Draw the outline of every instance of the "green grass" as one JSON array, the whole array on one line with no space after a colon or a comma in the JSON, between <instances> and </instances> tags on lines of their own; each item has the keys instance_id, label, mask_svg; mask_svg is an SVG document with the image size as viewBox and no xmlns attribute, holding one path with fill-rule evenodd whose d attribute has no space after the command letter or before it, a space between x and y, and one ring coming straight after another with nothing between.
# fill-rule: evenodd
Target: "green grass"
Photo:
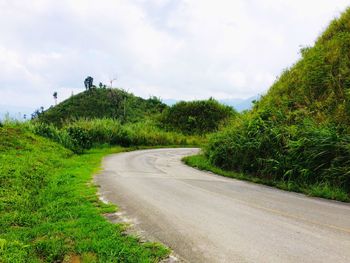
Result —
<instances>
[{"instance_id":1,"label":"green grass","mask_svg":"<svg viewBox=\"0 0 350 263\"><path fill-rule=\"evenodd\" d=\"M92 175L99 171L102 157L108 154L129 150L121 147L93 149L82 155L76 155L58 144L41 137L34 135L26 129L18 127L1 127L0 133L0 262L70 262L75 258L79 258L81 262L157 262L168 255L169 250L161 245L153 243L142 243L135 237L129 236L124 233L125 225L109 223L102 214L114 212L117 208L113 205L101 203L96 195L97 189L92 182Z\"/></svg>"},{"instance_id":2,"label":"green grass","mask_svg":"<svg viewBox=\"0 0 350 263\"><path fill-rule=\"evenodd\" d=\"M348 194L342 190L338 188L332 187L327 184L301 185L299 185L293 182L276 181L265 179L260 178L246 174L232 171L227 171L213 165L210 162L203 153L198 155L196 155L185 157L181 160L186 164L200 170L209 171L222 176L233 178L266 185L275 187L284 190L298 192L303 193L310 196L319 197L346 202L350 202L350 198Z\"/></svg>"}]
</instances>

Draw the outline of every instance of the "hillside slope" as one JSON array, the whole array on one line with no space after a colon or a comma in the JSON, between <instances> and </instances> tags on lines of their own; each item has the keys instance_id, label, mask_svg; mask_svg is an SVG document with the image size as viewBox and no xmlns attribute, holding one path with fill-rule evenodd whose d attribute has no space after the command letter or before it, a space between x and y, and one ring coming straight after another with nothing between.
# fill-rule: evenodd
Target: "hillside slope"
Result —
<instances>
[{"instance_id":1,"label":"hillside slope","mask_svg":"<svg viewBox=\"0 0 350 263\"><path fill-rule=\"evenodd\" d=\"M115 207L101 202L96 195L97 189L91 182L93 173L97 172L103 155L124 151L121 147L110 149L93 150L83 155L75 155L60 145L42 137L33 134L23 125L18 124L7 126L0 127L0 262L7 263L20 262L157 262L168 254L168 250L158 244L150 243L140 243L138 239L124 234L125 226L109 223L101 214L115 212Z\"/></svg>"},{"instance_id":2,"label":"hillside slope","mask_svg":"<svg viewBox=\"0 0 350 263\"><path fill-rule=\"evenodd\" d=\"M39 114L38 119L43 122L59 124L65 121L74 119L83 118L91 119L96 118L109 118L118 119L122 122L133 122L144 118L153 114L160 113L167 106L158 99L154 97L147 99L148 100L136 96L123 90L106 88L94 88L73 96L62 102L56 106L51 108L44 112Z\"/></svg>"},{"instance_id":3,"label":"hillside slope","mask_svg":"<svg viewBox=\"0 0 350 263\"><path fill-rule=\"evenodd\" d=\"M284 184L285 188L310 193L309 189L317 189L319 195L331 198L338 198L339 191L345 191L347 198L342 194L340 200L348 200L350 189L350 72L350 9L347 9L340 18L334 20L327 29L317 40L313 47L301 49L302 58L289 69L285 70L281 76L273 85L267 94L254 106L253 110L244 115L229 128L224 131L213 136L206 150L206 155L211 163L224 169L238 171L253 175L273 183Z\"/></svg>"},{"instance_id":4,"label":"hillside slope","mask_svg":"<svg viewBox=\"0 0 350 263\"><path fill-rule=\"evenodd\" d=\"M318 123L333 123L337 125L343 125L348 127L350 123L350 9L347 9L339 19L335 19L321 36L317 40L313 47L304 48L301 50L302 58L294 66L289 69L285 70L277 82L271 87L269 91L259 102L254 108L254 112L264 111L269 112L276 117L288 123L299 122L303 117L310 116Z\"/></svg>"}]
</instances>

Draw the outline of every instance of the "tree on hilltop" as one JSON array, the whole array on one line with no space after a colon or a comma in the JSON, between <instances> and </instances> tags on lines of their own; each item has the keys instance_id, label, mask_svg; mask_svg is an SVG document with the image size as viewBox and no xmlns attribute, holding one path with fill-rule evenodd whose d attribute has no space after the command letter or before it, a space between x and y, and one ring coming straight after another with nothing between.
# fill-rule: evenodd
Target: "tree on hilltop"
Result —
<instances>
[{"instance_id":1,"label":"tree on hilltop","mask_svg":"<svg viewBox=\"0 0 350 263\"><path fill-rule=\"evenodd\" d=\"M56 91L53 93L53 97L55 101L55 105L57 105L57 101L58 93Z\"/></svg>"}]
</instances>

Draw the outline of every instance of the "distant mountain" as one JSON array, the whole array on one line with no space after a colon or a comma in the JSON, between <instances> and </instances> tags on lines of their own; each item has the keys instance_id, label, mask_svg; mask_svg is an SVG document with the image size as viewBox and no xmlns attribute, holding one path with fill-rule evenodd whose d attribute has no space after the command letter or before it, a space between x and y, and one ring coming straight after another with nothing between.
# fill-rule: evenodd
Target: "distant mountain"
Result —
<instances>
[{"instance_id":1,"label":"distant mountain","mask_svg":"<svg viewBox=\"0 0 350 263\"><path fill-rule=\"evenodd\" d=\"M258 100L260 97L260 95L255 95L257 96L253 96L246 99L230 98L232 99L223 99L217 100L221 103L232 107L238 111L240 112L246 110L248 110L252 108L253 104L252 102L255 100ZM181 100L171 99L164 99L163 102L169 106L171 106L180 101Z\"/></svg>"},{"instance_id":2,"label":"distant mountain","mask_svg":"<svg viewBox=\"0 0 350 263\"><path fill-rule=\"evenodd\" d=\"M171 106L175 104L180 101L182 100L172 99L162 99L162 102L169 106Z\"/></svg>"},{"instance_id":3,"label":"distant mountain","mask_svg":"<svg viewBox=\"0 0 350 263\"><path fill-rule=\"evenodd\" d=\"M257 96L253 96L246 99L234 99L236 98L230 99L222 99L218 101L226 105L234 107L237 111L241 112L242 111L251 109L253 105L253 101L257 101L260 97L260 95L255 95Z\"/></svg>"},{"instance_id":4,"label":"distant mountain","mask_svg":"<svg viewBox=\"0 0 350 263\"><path fill-rule=\"evenodd\" d=\"M27 119L29 119L31 115L34 111L34 109L29 107L21 107L5 105L0 105L0 120L2 120L9 117L9 118L18 120L22 120L24 119L24 115L26 115Z\"/></svg>"}]
</instances>

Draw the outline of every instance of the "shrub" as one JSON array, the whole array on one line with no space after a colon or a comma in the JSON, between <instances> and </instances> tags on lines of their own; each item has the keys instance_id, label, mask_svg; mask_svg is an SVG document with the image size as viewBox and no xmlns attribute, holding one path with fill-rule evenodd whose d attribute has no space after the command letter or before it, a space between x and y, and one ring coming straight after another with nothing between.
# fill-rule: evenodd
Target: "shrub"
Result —
<instances>
[{"instance_id":1,"label":"shrub","mask_svg":"<svg viewBox=\"0 0 350 263\"><path fill-rule=\"evenodd\" d=\"M124 140L125 133L123 131L122 126L119 121L107 118L101 119L92 119L94 120L81 119L71 123L67 126L73 125L75 127L79 127L85 131L88 135L91 141L92 145L98 146L96 145L108 144L112 145L119 144Z\"/></svg>"},{"instance_id":2,"label":"shrub","mask_svg":"<svg viewBox=\"0 0 350 263\"><path fill-rule=\"evenodd\" d=\"M81 153L82 152L86 149L90 149L92 146L92 142L88 132L83 128L78 126L70 126L65 129L71 140L72 144L72 150L77 153Z\"/></svg>"},{"instance_id":3,"label":"shrub","mask_svg":"<svg viewBox=\"0 0 350 263\"><path fill-rule=\"evenodd\" d=\"M59 141L59 131L55 126L43 123L37 123L33 126L33 130L35 134L48 138L52 139L55 141Z\"/></svg>"},{"instance_id":4,"label":"shrub","mask_svg":"<svg viewBox=\"0 0 350 263\"><path fill-rule=\"evenodd\" d=\"M36 122L31 124L27 124L29 127L33 132L35 134L48 138L54 141L59 143L68 149L75 151L75 147L71 138L67 132L68 131L58 129L58 128L52 125L47 124L43 123Z\"/></svg>"},{"instance_id":5,"label":"shrub","mask_svg":"<svg viewBox=\"0 0 350 263\"><path fill-rule=\"evenodd\" d=\"M197 134L201 135L207 133L213 132L218 130L220 125L221 125L231 117L235 115L236 113L233 108L221 104L213 99L207 100L186 102L182 101L177 103L171 107L165 110L162 115L160 121L162 126L169 130L180 132L187 134Z\"/></svg>"}]
</instances>

